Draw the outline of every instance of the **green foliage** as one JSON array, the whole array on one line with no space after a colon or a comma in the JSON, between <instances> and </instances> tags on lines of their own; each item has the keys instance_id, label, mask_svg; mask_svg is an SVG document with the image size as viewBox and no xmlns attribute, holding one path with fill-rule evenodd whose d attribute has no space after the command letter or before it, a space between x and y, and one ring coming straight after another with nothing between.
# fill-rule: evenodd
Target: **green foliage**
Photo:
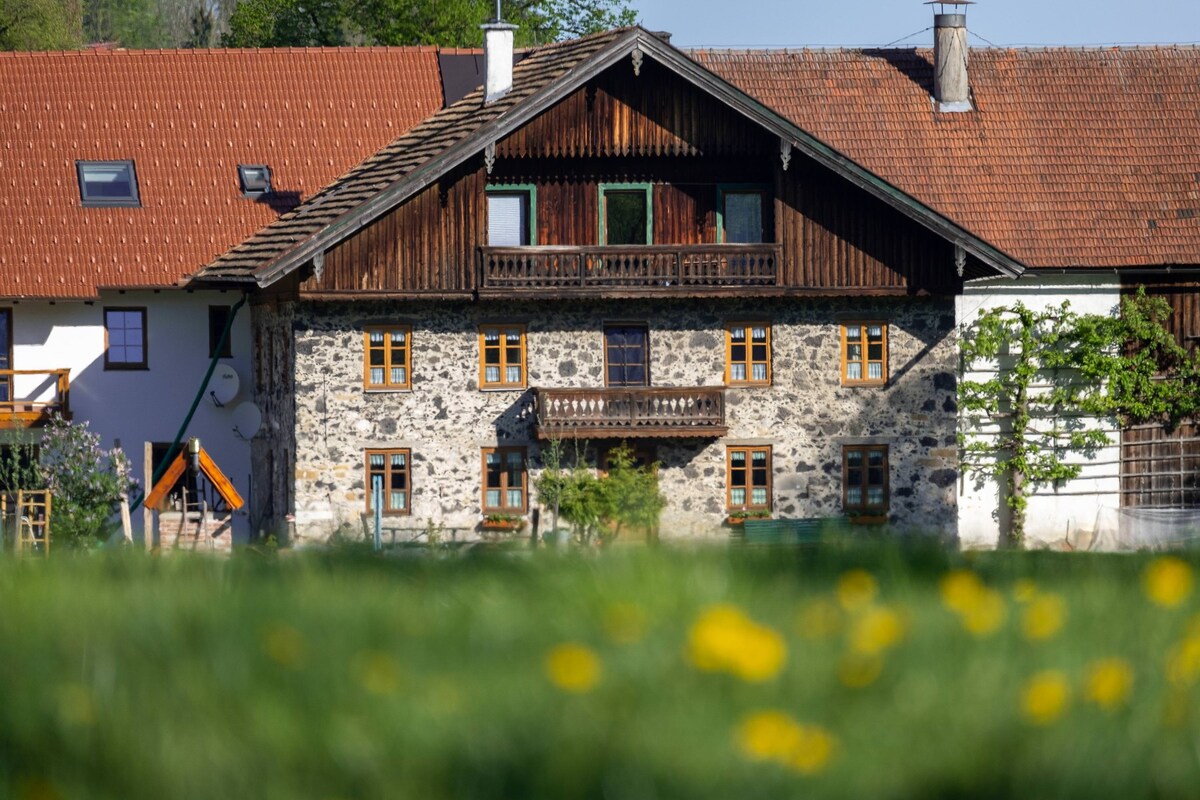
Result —
<instances>
[{"instance_id":1,"label":"green foliage","mask_svg":"<svg viewBox=\"0 0 1200 800\"><path fill-rule=\"evenodd\" d=\"M1007 486L1006 502L1012 513L1007 536L1010 544L1022 544L1029 485L1068 481L1079 476L1082 466L1067 460L1069 453L1089 454L1112 442L1107 434L1088 423L1088 417L1110 418L1123 423L1157 421L1170 425L1195 414L1200 405L1200 368L1163 325L1171 310L1165 300L1146 296L1144 289L1123 301L1121 315L1076 314L1065 300L1060 306L1038 311L1020 304L983 311L959 340L964 373L982 369L994 372L989 380L963 380L959 385L959 403L964 419L961 447L965 469L1000 480Z\"/></svg>"},{"instance_id":2,"label":"green foliage","mask_svg":"<svg viewBox=\"0 0 1200 800\"><path fill-rule=\"evenodd\" d=\"M78 0L3 0L0 4L0 51L77 49L83 42L81 8Z\"/></svg>"},{"instance_id":3,"label":"green foliage","mask_svg":"<svg viewBox=\"0 0 1200 800\"><path fill-rule=\"evenodd\" d=\"M166 29L160 10L155 0L84 0L83 20L85 37L88 42L114 42L125 48L151 48L168 47L174 44Z\"/></svg>"},{"instance_id":4,"label":"green foliage","mask_svg":"<svg viewBox=\"0 0 1200 800\"><path fill-rule=\"evenodd\" d=\"M122 495L136 489L129 460L120 449L106 450L100 446L100 435L88 430L87 423L72 423L55 414L45 429L40 445L40 466L44 486L50 490L53 499L52 512L52 535L56 545L79 548L93 547L103 542L115 531L117 524L114 518Z\"/></svg>"},{"instance_id":5,"label":"green foliage","mask_svg":"<svg viewBox=\"0 0 1200 800\"><path fill-rule=\"evenodd\" d=\"M39 462L39 449L36 443L27 439L22 439L0 447L0 492L10 494L20 490L34 490L46 488Z\"/></svg>"},{"instance_id":6,"label":"green foliage","mask_svg":"<svg viewBox=\"0 0 1200 800\"><path fill-rule=\"evenodd\" d=\"M207 48L212 46L214 42L216 21L212 10L202 4L198 4L194 10L190 22L191 31L187 39L183 42L182 46L189 49L202 48Z\"/></svg>"}]
</instances>

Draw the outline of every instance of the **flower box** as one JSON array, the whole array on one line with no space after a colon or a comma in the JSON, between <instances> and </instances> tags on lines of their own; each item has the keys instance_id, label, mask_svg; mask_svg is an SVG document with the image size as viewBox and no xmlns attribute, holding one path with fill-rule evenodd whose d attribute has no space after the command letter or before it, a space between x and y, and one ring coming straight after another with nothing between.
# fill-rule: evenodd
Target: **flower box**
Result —
<instances>
[{"instance_id":1,"label":"flower box","mask_svg":"<svg viewBox=\"0 0 1200 800\"><path fill-rule=\"evenodd\" d=\"M727 517L726 524L730 526L743 526L747 520L769 520L773 518L770 514L762 514L752 515L731 515Z\"/></svg>"},{"instance_id":2,"label":"flower box","mask_svg":"<svg viewBox=\"0 0 1200 800\"><path fill-rule=\"evenodd\" d=\"M884 514L876 514L868 515L864 514L860 515L849 516L848 520L851 524L860 525L885 525L888 521L888 515Z\"/></svg>"},{"instance_id":3,"label":"flower box","mask_svg":"<svg viewBox=\"0 0 1200 800\"><path fill-rule=\"evenodd\" d=\"M481 523L482 530L513 532L522 530L525 526L525 520L521 518L485 518Z\"/></svg>"}]
</instances>

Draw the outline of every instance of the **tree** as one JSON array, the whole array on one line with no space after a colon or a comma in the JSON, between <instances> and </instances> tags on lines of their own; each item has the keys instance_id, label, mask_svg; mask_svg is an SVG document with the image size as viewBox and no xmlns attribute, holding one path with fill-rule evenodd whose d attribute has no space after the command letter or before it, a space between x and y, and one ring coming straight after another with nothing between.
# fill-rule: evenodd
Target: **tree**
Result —
<instances>
[{"instance_id":1,"label":"tree","mask_svg":"<svg viewBox=\"0 0 1200 800\"><path fill-rule=\"evenodd\" d=\"M83 18L84 34L88 42L113 42L125 48L157 48L175 46L180 43L172 39L163 21L163 16L156 0L85 0Z\"/></svg>"},{"instance_id":2,"label":"tree","mask_svg":"<svg viewBox=\"0 0 1200 800\"><path fill-rule=\"evenodd\" d=\"M211 47L214 41L215 25L216 21L212 10L203 4L198 4L193 12L190 23L190 32L183 44L184 48L194 49Z\"/></svg>"},{"instance_id":3,"label":"tree","mask_svg":"<svg viewBox=\"0 0 1200 800\"><path fill-rule=\"evenodd\" d=\"M83 45L81 6L78 0L4 0L0 5L0 50L43 50L76 49Z\"/></svg>"},{"instance_id":4,"label":"tree","mask_svg":"<svg viewBox=\"0 0 1200 800\"><path fill-rule=\"evenodd\" d=\"M1124 300L1121 315L1082 315L1072 312L1068 302L1047 310L1032 310L1019 303L982 312L960 341L964 374L983 369L994 374L989 380L963 380L959 386L959 403L965 417L960 440L964 468L971 473L998 480L1005 489L1005 502L1011 513L1004 543L1020 547L1024 540L1029 487L1078 478L1083 466L1068 460L1071 453L1087 455L1111 443L1108 434L1088 422L1111 418L1122 424L1155 421L1171 427L1200 411L1200 364L1179 345L1162 323L1171 312L1167 302L1140 292Z\"/></svg>"}]
</instances>

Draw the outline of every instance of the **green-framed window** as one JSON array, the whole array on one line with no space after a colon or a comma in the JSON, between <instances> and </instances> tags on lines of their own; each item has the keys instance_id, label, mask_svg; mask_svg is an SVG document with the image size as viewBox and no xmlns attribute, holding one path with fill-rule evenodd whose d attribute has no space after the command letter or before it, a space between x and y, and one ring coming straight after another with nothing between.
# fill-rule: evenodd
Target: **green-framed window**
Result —
<instances>
[{"instance_id":1,"label":"green-framed window","mask_svg":"<svg viewBox=\"0 0 1200 800\"><path fill-rule=\"evenodd\" d=\"M488 244L495 247L537 245L537 190L534 184L499 184L486 187L487 206Z\"/></svg>"},{"instance_id":2,"label":"green-framed window","mask_svg":"<svg viewBox=\"0 0 1200 800\"><path fill-rule=\"evenodd\" d=\"M648 183L600 183L599 188L599 241L601 245L647 245L653 243L653 196L652 185Z\"/></svg>"},{"instance_id":3,"label":"green-framed window","mask_svg":"<svg viewBox=\"0 0 1200 800\"><path fill-rule=\"evenodd\" d=\"M768 192L765 186L760 184L719 184L717 188L717 229L718 243L729 243L757 244L766 241L766 229Z\"/></svg>"}]
</instances>

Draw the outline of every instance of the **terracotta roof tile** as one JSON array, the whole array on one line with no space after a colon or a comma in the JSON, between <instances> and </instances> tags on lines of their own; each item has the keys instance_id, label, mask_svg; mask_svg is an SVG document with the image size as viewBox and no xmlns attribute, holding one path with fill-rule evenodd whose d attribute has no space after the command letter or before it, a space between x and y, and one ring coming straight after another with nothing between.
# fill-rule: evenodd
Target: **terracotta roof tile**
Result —
<instances>
[{"instance_id":1,"label":"terracotta roof tile","mask_svg":"<svg viewBox=\"0 0 1200 800\"><path fill-rule=\"evenodd\" d=\"M102 288L173 286L442 107L436 51L432 48L291 48L270 50L152 51L92 50L75 52L0 53L0 296L92 297ZM75 160L135 160L142 208L81 208ZM276 193L269 203L242 198L237 177L238 163L270 164Z\"/></svg>"}]
</instances>

